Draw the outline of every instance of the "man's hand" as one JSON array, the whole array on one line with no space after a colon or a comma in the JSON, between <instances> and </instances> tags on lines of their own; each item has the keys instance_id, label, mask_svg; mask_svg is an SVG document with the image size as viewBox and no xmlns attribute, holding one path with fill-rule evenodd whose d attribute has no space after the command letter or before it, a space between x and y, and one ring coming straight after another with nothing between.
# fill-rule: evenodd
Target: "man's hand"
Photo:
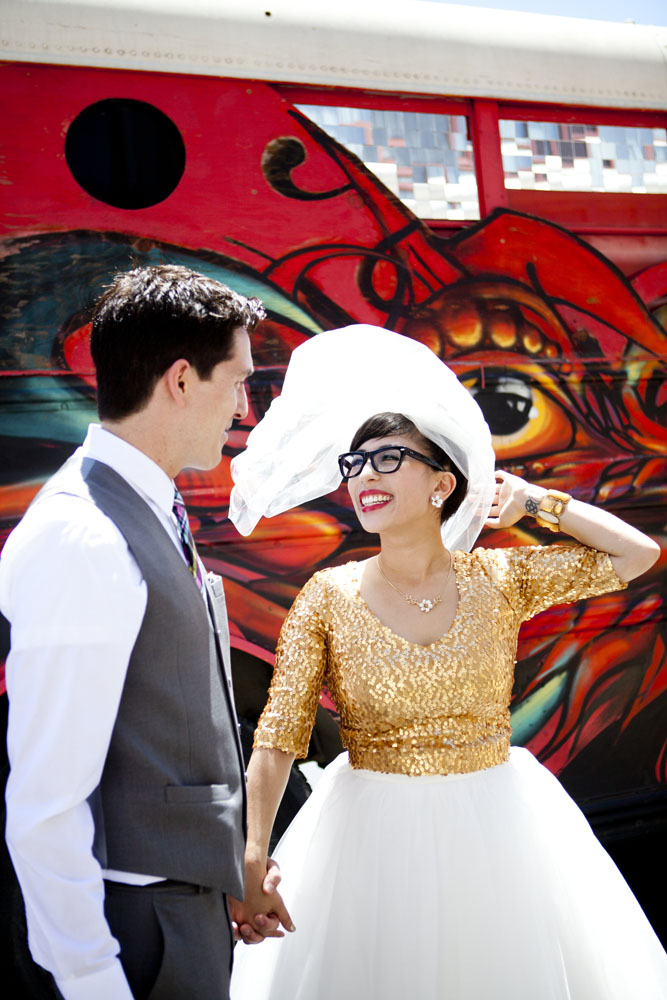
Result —
<instances>
[{"instance_id":1,"label":"man's hand","mask_svg":"<svg viewBox=\"0 0 667 1000\"><path fill-rule=\"evenodd\" d=\"M246 870L246 894L243 903L229 896L230 911L232 916L232 926L235 938L247 944L261 943L266 937L283 937L284 933L280 926L291 932L295 930L291 918L277 889L281 879L280 871L276 862L269 858L266 864L266 869L259 891L253 888L257 881L256 872L248 866Z\"/></svg>"}]
</instances>

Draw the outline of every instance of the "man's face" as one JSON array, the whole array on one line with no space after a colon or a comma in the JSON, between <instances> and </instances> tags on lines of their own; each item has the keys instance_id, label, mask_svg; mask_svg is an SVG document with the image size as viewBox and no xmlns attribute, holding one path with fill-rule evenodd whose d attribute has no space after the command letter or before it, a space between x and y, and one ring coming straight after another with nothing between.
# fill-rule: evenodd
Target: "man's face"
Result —
<instances>
[{"instance_id":1,"label":"man's face","mask_svg":"<svg viewBox=\"0 0 667 1000\"><path fill-rule=\"evenodd\" d=\"M233 334L233 348L230 357L215 366L208 379L202 379L193 371L192 392L189 411L189 443L185 466L209 471L217 466L233 420L245 418L248 411L246 391L246 381L253 371L249 334L243 327L237 327Z\"/></svg>"}]
</instances>

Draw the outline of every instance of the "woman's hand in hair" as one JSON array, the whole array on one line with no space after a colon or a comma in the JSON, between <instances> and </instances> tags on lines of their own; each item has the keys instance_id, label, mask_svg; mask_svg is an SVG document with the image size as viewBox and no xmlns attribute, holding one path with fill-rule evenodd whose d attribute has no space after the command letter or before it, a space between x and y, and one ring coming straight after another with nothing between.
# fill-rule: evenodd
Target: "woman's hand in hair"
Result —
<instances>
[{"instance_id":1,"label":"woman's hand in hair","mask_svg":"<svg viewBox=\"0 0 667 1000\"><path fill-rule=\"evenodd\" d=\"M496 480L496 488L492 504L486 522L486 526L498 529L510 527L516 523L527 513L526 500L530 497L537 497L538 501L547 492L544 488L531 485L521 478L499 469L495 474Z\"/></svg>"}]
</instances>

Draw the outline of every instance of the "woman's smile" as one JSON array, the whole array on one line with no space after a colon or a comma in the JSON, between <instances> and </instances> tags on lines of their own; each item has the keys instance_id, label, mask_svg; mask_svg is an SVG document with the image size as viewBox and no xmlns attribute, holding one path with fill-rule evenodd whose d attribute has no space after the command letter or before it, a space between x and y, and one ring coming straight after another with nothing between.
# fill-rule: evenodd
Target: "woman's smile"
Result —
<instances>
[{"instance_id":1,"label":"woman's smile","mask_svg":"<svg viewBox=\"0 0 667 1000\"><path fill-rule=\"evenodd\" d=\"M393 496L383 491L373 490L365 490L360 492L358 497L360 506L363 512L367 512L380 509L393 500Z\"/></svg>"}]
</instances>

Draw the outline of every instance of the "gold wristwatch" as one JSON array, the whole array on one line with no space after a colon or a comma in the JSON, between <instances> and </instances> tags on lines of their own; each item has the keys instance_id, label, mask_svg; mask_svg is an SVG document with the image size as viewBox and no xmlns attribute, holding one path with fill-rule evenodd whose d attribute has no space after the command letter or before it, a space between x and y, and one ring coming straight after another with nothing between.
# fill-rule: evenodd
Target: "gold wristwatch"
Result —
<instances>
[{"instance_id":1,"label":"gold wristwatch","mask_svg":"<svg viewBox=\"0 0 667 1000\"><path fill-rule=\"evenodd\" d=\"M534 497L530 497L526 502L526 510L533 515L540 526L555 532L560 531L560 518L572 496L555 489L549 489L542 497L538 503Z\"/></svg>"}]
</instances>

